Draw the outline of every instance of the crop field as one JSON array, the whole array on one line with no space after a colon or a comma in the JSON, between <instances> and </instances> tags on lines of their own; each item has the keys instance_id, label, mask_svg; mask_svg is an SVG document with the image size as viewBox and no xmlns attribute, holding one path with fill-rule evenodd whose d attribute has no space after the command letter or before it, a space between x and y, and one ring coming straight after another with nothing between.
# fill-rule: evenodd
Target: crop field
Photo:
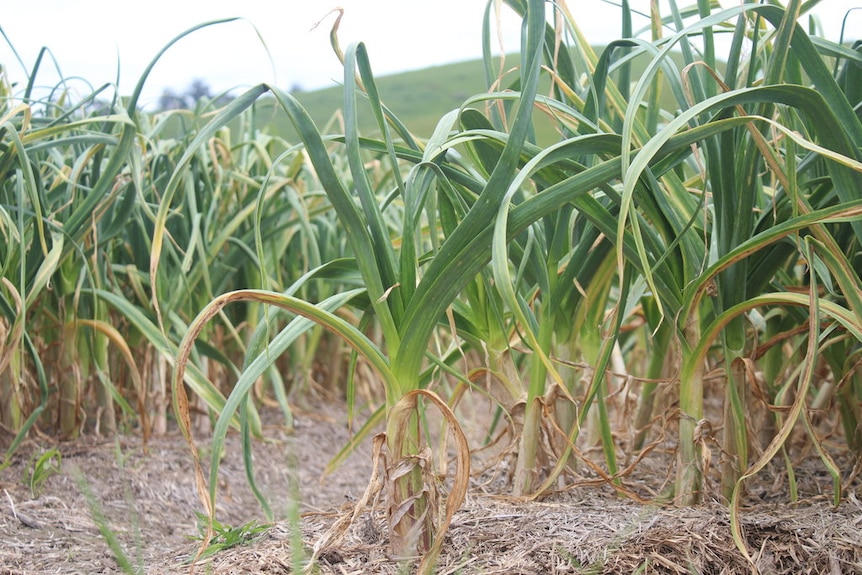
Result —
<instances>
[{"instance_id":1,"label":"crop field","mask_svg":"<svg viewBox=\"0 0 862 575\"><path fill-rule=\"evenodd\" d=\"M211 573L862 573L862 43L825 37L805 16L815 2L737 3L727 9L707 0L661 13L654 2L650 29L634 35L628 3L623 1L620 38L597 51L564 0L488 1L485 59L379 79L363 43L339 46L337 22L331 37L345 69L341 88L299 94L261 83L225 101L199 101L193 109L145 111L137 104L149 71L169 50L160 51L129 96L101 86L82 98L59 84L46 94L31 83L13 86L0 74L0 486L0 575L50 572ZM493 52L495 10L514 11L523 21L521 50L503 57Z\"/></svg>"}]
</instances>

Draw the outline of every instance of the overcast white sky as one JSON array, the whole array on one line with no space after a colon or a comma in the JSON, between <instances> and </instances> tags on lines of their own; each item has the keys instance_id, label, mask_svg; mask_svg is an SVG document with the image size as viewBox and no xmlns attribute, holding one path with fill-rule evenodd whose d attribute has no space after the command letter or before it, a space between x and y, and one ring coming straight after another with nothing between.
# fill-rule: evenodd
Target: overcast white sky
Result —
<instances>
[{"instance_id":1,"label":"overcast white sky","mask_svg":"<svg viewBox=\"0 0 862 575\"><path fill-rule=\"evenodd\" d=\"M131 2L127 0L44 0L32 2L6 0L0 3L0 26L28 69L33 67L40 47L48 47L65 78L80 77L95 86L114 81L119 61L121 93L128 94L151 58L176 35L195 25L212 20L238 16L246 19L200 30L182 40L168 51L149 78L142 103L155 102L166 86L182 92L196 77L205 80L215 92L269 81L285 89L297 85L309 90L330 85L341 78L342 71L327 38L335 16L326 17L320 27L311 28L336 5L346 9L339 33L343 47L356 40L366 43L374 72L378 75L481 57L481 25L487 0L153 0ZM619 8L602 0L567 0L590 42L603 43L619 36ZM819 13L828 37L836 40L842 17L849 9L862 7L862 0L824 0ZM0 37L0 61L13 81L23 82L25 74L6 41ZM506 50L517 51L519 24L513 16L501 22ZM39 85L52 85L57 77L51 74L54 64L43 62ZM630 0L633 8L647 11L650 0ZM862 29L862 10L855 10L850 21ZM727 7L741 0L722 0Z\"/></svg>"}]
</instances>

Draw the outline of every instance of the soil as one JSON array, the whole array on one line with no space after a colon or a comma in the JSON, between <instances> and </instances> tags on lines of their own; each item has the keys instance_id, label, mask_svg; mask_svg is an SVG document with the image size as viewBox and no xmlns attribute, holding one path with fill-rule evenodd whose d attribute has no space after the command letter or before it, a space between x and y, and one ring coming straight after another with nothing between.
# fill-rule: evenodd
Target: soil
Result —
<instances>
[{"instance_id":1,"label":"soil","mask_svg":"<svg viewBox=\"0 0 862 575\"><path fill-rule=\"evenodd\" d=\"M474 454L474 474L466 502L454 516L436 566L436 573L497 574L598 573L824 573L862 573L862 504L859 478L846 478L842 502L836 509L829 502L832 483L819 459L809 458L796 465L799 500L789 504L785 473L777 466L752 478L740 520L753 565L738 551L731 534L728 508L707 492L706 503L693 507L640 503L621 495L585 468L581 479L536 502L504 496L498 467L486 465L487 455ZM0 575L122 572L117 555L128 558L126 571L152 574L187 573L200 546L199 510L189 449L183 437L176 430L143 446L137 434L112 438L90 436L59 444L44 438L23 444L0 477ZM268 524L246 481L238 433L230 433L220 466L217 517L222 529L221 545L195 562L194 572L220 574L289 573L339 519L346 519L364 493L372 473L371 443L366 440L336 471L320 479L326 464L350 438L344 405L328 401L297 411L295 427L289 431L279 423L279 413L265 413L265 439L254 441L254 466L257 485L271 503L276 522ZM390 558L385 513L380 505L365 507L338 538L320 550L314 572L326 574L410 573L417 562ZM638 478L624 482L627 490L651 500L666 485L674 454L656 451L639 466ZM33 457L53 447L62 454L60 472L47 478L33 494L26 479ZM208 463L206 438L200 433L199 444Z\"/></svg>"}]
</instances>

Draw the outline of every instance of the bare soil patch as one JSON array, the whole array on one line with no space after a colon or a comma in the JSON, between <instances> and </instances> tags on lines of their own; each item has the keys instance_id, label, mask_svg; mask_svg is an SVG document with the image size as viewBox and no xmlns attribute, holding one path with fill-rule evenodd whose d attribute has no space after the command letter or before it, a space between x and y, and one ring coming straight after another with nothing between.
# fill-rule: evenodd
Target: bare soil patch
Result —
<instances>
[{"instance_id":1,"label":"bare soil patch","mask_svg":"<svg viewBox=\"0 0 862 575\"><path fill-rule=\"evenodd\" d=\"M99 526L98 513L104 513L103 527L114 536L134 567L147 574L186 573L199 545L196 511L201 509L194 487L191 457L182 436L175 432L152 440L145 452L139 437L88 437L60 444L28 442L18 451L11 466L0 473L0 575L122 572ZM691 508L642 504L623 498L585 473L582 482L539 501L523 502L496 493L487 471L475 479L466 504L455 516L437 565L437 573L516 574L573 573L751 573L751 567L736 547L730 535L728 507L714 502ZM344 406L329 404L298 412L296 428L288 432L278 424L278 413L267 415L266 440L254 442L255 477L279 521L268 526L246 480L237 433L228 437L220 473L218 519L225 527L249 527L249 537L198 562L196 573L293 573L295 542L301 537L303 557L310 557L313 544L361 497L371 473L370 445L362 445L337 471L320 481L324 466L349 439ZM751 484L742 517L747 546L761 573L862 573L862 508L859 479L849 480L841 505L834 509L829 502L831 480L814 459L797 469L801 500L789 505L780 469L764 473ZM323 549L315 569L322 574L410 573L411 562L389 558L385 515L381 509L366 509L338 543ZM62 471L46 480L35 498L24 480L33 455L55 446L62 454ZM673 456L660 456L643 464L647 479L626 486L645 495L661 488ZM287 519L297 510L303 514L298 524ZM75 477L84 476L86 488Z\"/></svg>"}]
</instances>

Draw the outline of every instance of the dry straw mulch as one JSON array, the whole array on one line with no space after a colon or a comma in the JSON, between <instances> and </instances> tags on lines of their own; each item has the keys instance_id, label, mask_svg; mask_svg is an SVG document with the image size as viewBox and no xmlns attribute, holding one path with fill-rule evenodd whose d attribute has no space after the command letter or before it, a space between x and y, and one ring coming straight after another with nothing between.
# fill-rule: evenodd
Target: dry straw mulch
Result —
<instances>
[{"instance_id":1,"label":"dry straw mulch","mask_svg":"<svg viewBox=\"0 0 862 575\"><path fill-rule=\"evenodd\" d=\"M490 496L474 496L457 515L449 531L437 568L439 574L462 573L472 574L677 573L730 574L752 572L750 565L737 549L730 534L727 508L714 503L693 508L661 508L646 506L608 496L583 493L581 498L563 494L546 501L526 503ZM862 573L862 505L853 494L836 510L821 501L797 505L765 505L745 511L742 519L748 544L761 574L825 574ZM391 574L410 572L411 562L389 558L383 514L375 513L361 518L338 545L329 547L321 555L315 572L334 575ZM199 564L199 572L217 574L290 573L292 562L291 527L280 522L252 545L230 549ZM310 545L323 535L339 514L308 514L301 527L307 556ZM151 572L170 573L181 567L176 563Z\"/></svg>"},{"instance_id":2,"label":"dry straw mulch","mask_svg":"<svg viewBox=\"0 0 862 575\"><path fill-rule=\"evenodd\" d=\"M22 481L31 455L50 445L25 444L10 468L0 472L0 575L56 573L119 573L117 564L94 520L93 503L84 497L74 479L74 469L82 470L110 529L133 564L150 574L186 573L198 547L195 511L198 507L188 449L179 434L153 440L146 454L135 437L118 441L90 438L55 445L63 455L62 473L49 479L35 498ZM447 534L436 572L443 574L666 573L732 574L753 572L732 541L727 507L714 502L687 508L636 503L587 478L584 485L530 503L496 495L499 490L475 483ZM298 527L284 520L267 527L250 540L199 561L194 572L215 574L292 573L294 541L302 540L302 557L310 557L312 548L337 520L350 513L371 476L370 449L359 448L335 474L319 482L323 467L348 438L343 411L300 413L296 429L288 435L276 425L267 429L269 443L255 443L255 468L259 486L267 495L278 518L290 515L293 485L300 490L302 518ZM752 479L741 518L749 550L762 574L862 574L862 481L850 479L840 507L831 508L827 496L832 482L815 459L796 468L801 502L791 505L778 466ZM316 573L338 575L410 573L416 562L390 559L385 518L381 509L370 508L363 511L339 540L323 549L315 566ZM264 519L246 483L237 436L230 434L221 466L218 519L233 528ZM656 478L639 485L630 478L626 486L643 495L660 492L673 455L654 453L656 459L642 462L641 474Z\"/></svg>"}]
</instances>

